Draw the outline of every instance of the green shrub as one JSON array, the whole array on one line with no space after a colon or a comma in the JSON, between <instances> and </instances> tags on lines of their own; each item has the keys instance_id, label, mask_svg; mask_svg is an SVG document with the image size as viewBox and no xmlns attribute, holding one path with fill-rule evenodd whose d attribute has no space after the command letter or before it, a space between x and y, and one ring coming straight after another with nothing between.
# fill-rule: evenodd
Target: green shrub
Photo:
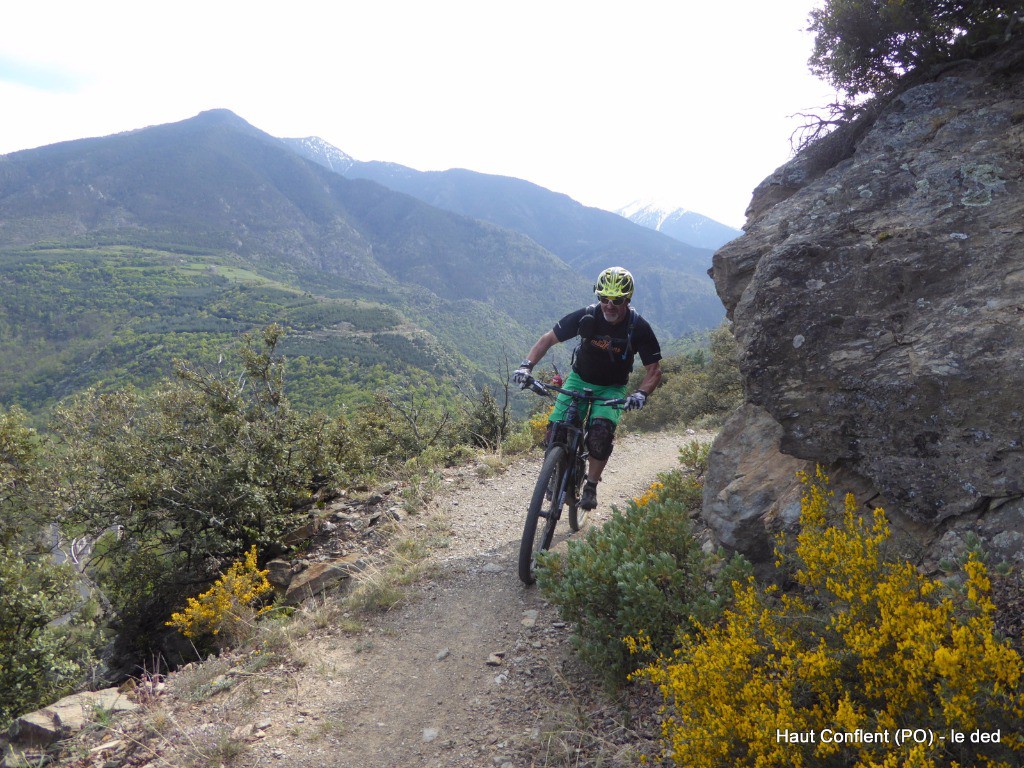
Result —
<instances>
[{"instance_id":1,"label":"green shrub","mask_svg":"<svg viewBox=\"0 0 1024 768\"><path fill-rule=\"evenodd\" d=\"M683 509L693 512L701 507L703 494L703 484L700 479L681 469L676 469L658 474L659 487L656 499L660 501L679 504Z\"/></svg>"},{"instance_id":2,"label":"green shrub","mask_svg":"<svg viewBox=\"0 0 1024 768\"><path fill-rule=\"evenodd\" d=\"M450 465L465 457L471 442L469 416L456 412L449 404L457 401L454 396L440 396L423 388L410 388L400 391L376 392L371 403L352 416L349 433L349 444L355 447L354 457L359 474L365 478L377 478L400 471L407 466L418 472L431 467Z\"/></svg>"},{"instance_id":3,"label":"green shrub","mask_svg":"<svg viewBox=\"0 0 1024 768\"><path fill-rule=\"evenodd\" d=\"M503 444L510 430L510 418L507 389L503 403L499 402L489 387L484 386L479 389L479 397L468 416L466 428L468 433L468 441L473 445L495 451Z\"/></svg>"},{"instance_id":4,"label":"green shrub","mask_svg":"<svg viewBox=\"0 0 1024 768\"><path fill-rule=\"evenodd\" d=\"M50 703L82 686L93 667L96 649L102 641L89 618L82 610L81 599L75 587L76 574L68 567L53 564L46 558L27 557L20 553L0 550L0 728L19 715ZM64 624L52 624L57 619L64 619Z\"/></svg>"},{"instance_id":5,"label":"green shrub","mask_svg":"<svg viewBox=\"0 0 1024 768\"><path fill-rule=\"evenodd\" d=\"M298 524L296 510L312 502L315 494L336 482L346 450L342 426L318 414L308 415L293 410L283 394L283 364L272 355L276 337L269 331L262 352L249 345L242 347L243 370L204 371L181 363L178 380L144 396L127 390L105 395L91 391L58 408L51 428L62 448L56 462L61 482L56 494L66 520L95 535L113 525L121 525L121 536L113 551L145 549L156 556L180 555L191 567L213 558L216 571L257 544L262 554L279 541L282 533Z\"/></svg>"},{"instance_id":6,"label":"green shrub","mask_svg":"<svg viewBox=\"0 0 1024 768\"><path fill-rule=\"evenodd\" d=\"M639 497L633 500L639 508L657 502L661 503L668 502L678 503L691 512L699 509L702 505L703 487L703 475L707 468L711 443L692 440L679 450L679 460L683 467L659 473L655 482Z\"/></svg>"},{"instance_id":7,"label":"green shrub","mask_svg":"<svg viewBox=\"0 0 1024 768\"><path fill-rule=\"evenodd\" d=\"M52 518L45 503L41 482L43 457L43 446L35 431L27 426L28 416L21 409L14 408L6 412L0 407L0 548L10 548L16 545L36 546L41 535Z\"/></svg>"},{"instance_id":8,"label":"green shrub","mask_svg":"<svg viewBox=\"0 0 1024 768\"><path fill-rule=\"evenodd\" d=\"M606 687L613 691L625 683L629 674L652 658L630 652L625 638L644 634L652 640L652 653L669 650L682 635L692 633L699 624L713 622L732 595L732 581L747 570L746 562L736 557L724 567L721 558L706 555L693 535L687 508L676 502L655 502L639 506L631 501L624 513L616 508L603 528L589 530L584 541L570 541L566 556L549 553L539 559L538 582L546 597L557 606L562 618L574 624L574 643L579 656L600 674Z\"/></svg>"},{"instance_id":9,"label":"green shrub","mask_svg":"<svg viewBox=\"0 0 1024 768\"><path fill-rule=\"evenodd\" d=\"M94 606L80 597L73 569L53 563L49 551L51 515L44 495L44 444L26 424L26 415L16 409L6 412L0 409L0 729L16 716L49 703L79 686L92 669L96 649L102 641L95 629L91 613Z\"/></svg>"},{"instance_id":10,"label":"green shrub","mask_svg":"<svg viewBox=\"0 0 1024 768\"><path fill-rule=\"evenodd\" d=\"M139 641L162 630L166 612L256 545L262 562L281 551L282 534L305 522L305 509L323 493L331 493L356 447L349 444L345 422L293 411L283 393L283 363L273 354L280 330L270 326L258 348L250 339L241 347L242 367L211 372L182 363L178 379L145 396L127 390L103 395L93 390L58 408L51 428L60 452L54 460L55 498L64 522L74 533L97 538L91 570L120 615L123 636ZM116 526L119 535L102 535Z\"/></svg>"},{"instance_id":11,"label":"green shrub","mask_svg":"<svg viewBox=\"0 0 1024 768\"><path fill-rule=\"evenodd\" d=\"M679 461L684 467L698 477L702 477L708 468L709 459L711 447L711 443L706 441L691 440L679 449Z\"/></svg>"}]
</instances>

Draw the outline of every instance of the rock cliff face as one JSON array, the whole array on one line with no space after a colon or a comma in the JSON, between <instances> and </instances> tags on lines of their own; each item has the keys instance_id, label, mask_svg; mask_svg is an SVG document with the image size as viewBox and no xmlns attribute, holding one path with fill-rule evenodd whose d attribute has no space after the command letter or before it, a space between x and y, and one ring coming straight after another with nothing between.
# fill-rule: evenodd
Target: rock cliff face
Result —
<instances>
[{"instance_id":1,"label":"rock cliff face","mask_svg":"<svg viewBox=\"0 0 1024 768\"><path fill-rule=\"evenodd\" d=\"M1021 558L1024 524L1024 134L1024 46L1019 41L984 61L956 64L934 80L905 90L870 121L832 135L779 169L755 190L744 235L716 252L711 273L738 337L747 402L715 442L704 500L703 517L721 541L763 562L771 553L770 531L796 521L800 496L793 471L821 464L833 474L837 490L853 490L864 503L884 505L896 527L925 561L949 553L969 528L1003 556Z\"/></svg>"}]
</instances>

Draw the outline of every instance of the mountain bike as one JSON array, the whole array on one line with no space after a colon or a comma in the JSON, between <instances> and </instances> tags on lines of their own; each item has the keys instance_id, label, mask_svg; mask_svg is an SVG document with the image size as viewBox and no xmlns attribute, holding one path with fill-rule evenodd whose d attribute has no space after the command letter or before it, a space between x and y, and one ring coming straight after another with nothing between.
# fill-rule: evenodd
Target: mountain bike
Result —
<instances>
[{"instance_id":1,"label":"mountain bike","mask_svg":"<svg viewBox=\"0 0 1024 768\"><path fill-rule=\"evenodd\" d=\"M592 390L574 391L530 377L524 387L540 395L554 397L554 393L562 393L572 398L563 420L553 423L549 442L527 513L520 547L518 569L520 579L527 585L535 583L536 554L549 548L553 539L555 529L564 508L568 513L568 523L572 532L578 532L585 522L586 511L579 507L580 495L586 478L587 434L590 427L592 407L596 404L622 408L625 399L604 400L595 397Z\"/></svg>"}]
</instances>

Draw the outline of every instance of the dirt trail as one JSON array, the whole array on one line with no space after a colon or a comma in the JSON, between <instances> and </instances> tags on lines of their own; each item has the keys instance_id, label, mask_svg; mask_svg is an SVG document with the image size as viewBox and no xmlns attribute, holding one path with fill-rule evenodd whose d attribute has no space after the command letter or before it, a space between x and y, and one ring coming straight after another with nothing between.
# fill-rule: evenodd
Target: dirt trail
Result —
<instances>
[{"instance_id":1,"label":"dirt trail","mask_svg":"<svg viewBox=\"0 0 1024 768\"><path fill-rule=\"evenodd\" d=\"M523 587L516 575L516 560L524 512L539 469L539 453L501 473L483 477L470 467L446 478L445 485L423 514L408 518L406 525L425 527L440 521L451 525L450 545L433 551L441 577L416 587L407 604L371 621L357 637L338 633L309 638L300 652L309 663L289 680L270 682L245 712L211 703L205 716L232 725L256 724L266 734L235 760L235 765L358 768L392 767L471 768L541 764L528 755L541 749L553 720L571 717L573 690L584 671L569 653L569 630L535 587ZM588 526L600 525L612 508L644 492L658 473L678 466L678 448L696 436L692 434L626 435L620 439L599 490L599 508L589 517ZM561 523L555 544L564 548L569 525Z\"/></svg>"}]
</instances>

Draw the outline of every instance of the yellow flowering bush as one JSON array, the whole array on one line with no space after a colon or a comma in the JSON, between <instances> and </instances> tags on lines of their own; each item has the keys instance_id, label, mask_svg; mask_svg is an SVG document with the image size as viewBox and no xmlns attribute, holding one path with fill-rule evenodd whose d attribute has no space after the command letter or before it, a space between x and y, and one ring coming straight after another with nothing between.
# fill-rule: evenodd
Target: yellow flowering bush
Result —
<instances>
[{"instance_id":1,"label":"yellow flowering bush","mask_svg":"<svg viewBox=\"0 0 1024 768\"><path fill-rule=\"evenodd\" d=\"M642 495L633 500L636 507L642 508L653 502L658 502L662 500L663 496L663 492L665 487L663 482L655 481L650 486Z\"/></svg>"},{"instance_id":2,"label":"yellow flowering bush","mask_svg":"<svg viewBox=\"0 0 1024 768\"><path fill-rule=\"evenodd\" d=\"M922 575L912 564L883 556L890 529L881 509L867 522L859 517L852 494L846 497L839 525L828 524L833 495L821 470L813 477L803 477L802 526L792 557L797 588L784 596L771 589L760 591L752 580L736 585L736 601L718 625L704 626L673 655L638 673L658 685L666 701L665 742L675 764L695 768L718 766L852 766L863 768L1019 765L1023 750L1020 722L1024 715L1023 660L1008 644L996 638L986 568L974 555L967 560L962 594ZM643 636L633 643L642 648Z\"/></svg>"},{"instance_id":3,"label":"yellow flowering bush","mask_svg":"<svg viewBox=\"0 0 1024 768\"><path fill-rule=\"evenodd\" d=\"M543 443L550 417L554 409L553 404L551 407L542 409L531 416L527 422L530 435L534 444L539 446Z\"/></svg>"},{"instance_id":4,"label":"yellow flowering bush","mask_svg":"<svg viewBox=\"0 0 1024 768\"><path fill-rule=\"evenodd\" d=\"M257 602L273 588L266 578L268 571L257 568L257 551L254 545L242 561L235 561L210 589L195 598L189 598L185 609L179 613L173 613L166 625L176 627L183 635L194 640L208 635L219 636L222 632L230 636L236 633L239 627L267 610L267 607L256 609Z\"/></svg>"}]
</instances>

